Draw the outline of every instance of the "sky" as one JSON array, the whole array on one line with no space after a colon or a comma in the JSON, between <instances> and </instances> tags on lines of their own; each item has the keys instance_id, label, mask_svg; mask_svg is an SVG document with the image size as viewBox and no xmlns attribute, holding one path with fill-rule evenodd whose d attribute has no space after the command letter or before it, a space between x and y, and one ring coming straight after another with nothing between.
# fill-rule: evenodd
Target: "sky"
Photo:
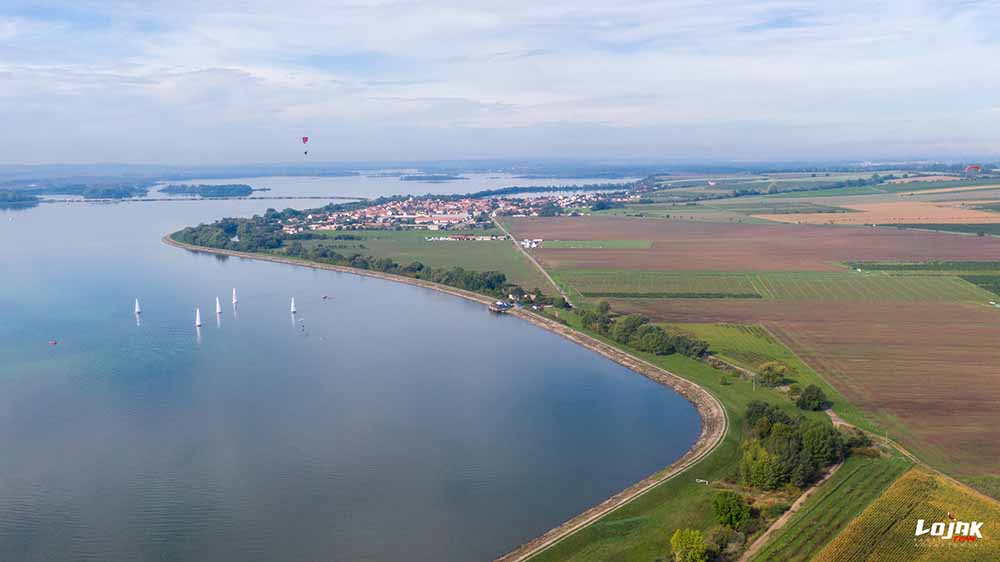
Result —
<instances>
[{"instance_id":1,"label":"sky","mask_svg":"<svg viewBox=\"0 0 1000 562\"><path fill-rule=\"evenodd\" d=\"M195 164L294 161L303 158L300 137L310 136L310 158L323 161L506 158L765 160L995 156L1000 148L1000 0L799 2L795 0L634 2L630 0L375 1L171 0L2 0L0 10L0 163L110 162Z\"/></svg>"}]
</instances>

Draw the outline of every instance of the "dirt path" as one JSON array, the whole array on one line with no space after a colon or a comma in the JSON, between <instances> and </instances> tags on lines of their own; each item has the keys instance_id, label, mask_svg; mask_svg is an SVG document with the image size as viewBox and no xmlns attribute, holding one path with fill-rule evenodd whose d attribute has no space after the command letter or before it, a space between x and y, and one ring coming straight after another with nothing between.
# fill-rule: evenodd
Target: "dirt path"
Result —
<instances>
[{"instance_id":1,"label":"dirt path","mask_svg":"<svg viewBox=\"0 0 1000 562\"><path fill-rule=\"evenodd\" d=\"M538 262L520 243L501 222L498 218L493 217L493 222L506 234L513 244L515 248L527 258L559 293L568 304L572 307L572 303L568 296L558 284L554 280L550 275Z\"/></svg>"},{"instance_id":2,"label":"dirt path","mask_svg":"<svg viewBox=\"0 0 1000 562\"><path fill-rule=\"evenodd\" d=\"M627 504L659 485L679 475L709 454L722 442L729 427L728 415L721 403L709 392L693 382L556 321L523 309L514 308L508 313L565 338L675 391L693 404L701 416L701 430L698 438L690 450L672 464L497 559L496 562L522 562L540 553L618 508ZM485 304L493 303L493 299L483 295L422 280L385 273L298 260L263 254L240 252L195 246L178 242L166 236L161 240L168 245L196 252L230 256L368 276L418 286L443 292Z\"/></svg>"},{"instance_id":3,"label":"dirt path","mask_svg":"<svg viewBox=\"0 0 1000 562\"><path fill-rule=\"evenodd\" d=\"M829 469L827 473L808 490L801 495L782 516L777 519L764 533L755 540L739 559L739 562L748 562L767 542L777 531L779 531L802 506L805 502L816 490L839 470L843 463L838 463Z\"/></svg>"}]
</instances>

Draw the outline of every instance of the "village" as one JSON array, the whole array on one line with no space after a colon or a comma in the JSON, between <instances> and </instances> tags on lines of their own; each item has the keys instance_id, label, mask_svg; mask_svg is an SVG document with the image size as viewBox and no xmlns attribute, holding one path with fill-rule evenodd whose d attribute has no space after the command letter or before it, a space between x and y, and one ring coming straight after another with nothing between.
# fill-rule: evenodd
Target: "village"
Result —
<instances>
[{"instance_id":1,"label":"village","mask_svg":"<svg viewBox=\"0 0 1000 562\"><path fill-rule=\"evenodd\" d=\"M591 206L599 202L626 202L630 197L618 195L610 199L607 193L581 192L535 197L469 197L457 199L449 197L415 196L360 208L337 210L325 213L314 212L304 216L293 216L281 220L282 230L285 234L296 234L308 231L399 229L424 230L464 230L489 227L492 223L490 216L527 217L531 216L578 215L587 213ZM456 237L434 237L435 240L456 240ZM507 237L488 236L481 238L495 240Z\"/></svg>"}]
</instances>

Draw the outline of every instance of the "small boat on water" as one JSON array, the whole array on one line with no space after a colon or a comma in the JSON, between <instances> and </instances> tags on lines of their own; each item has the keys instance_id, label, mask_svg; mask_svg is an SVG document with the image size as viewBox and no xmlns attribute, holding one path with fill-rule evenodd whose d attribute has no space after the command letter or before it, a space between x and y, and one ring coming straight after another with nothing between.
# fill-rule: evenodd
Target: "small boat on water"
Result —
<instances>
[{"instance_id":1,"label":"small boat on water","mask_svg":"<svg viewBox=\"0 0 1000 562\"><path fill-rule=\"evenodd\" d=\"M291 298L290 311L293 315L294 314L298 311L296 309L294 297Z\"/></svg>"},{"instance_id":2,"label":"small boat on water","mask_svg":"<svg viewBox=\"0 0 1000 562\"><path fill-rule=\"evenodd\" d=\"M216 312L217 316L222 314L222 309L220 301L218 297L216 297Z\"/></svg>"},{"instance_id":3,"label":"small boat on water","mask_svg":"<svg viewBox=\"0 0 1000 562\"><path fill-rule=\"evenodd\" d=\"M140 304L138 299L136 297L135 301L134 312L137 315L141 314L141 309Z\"/></svg>"},{"instance_id":4,"label":"small boat on water","mask_svg":"<svg viewBox=\"0 0 1000 562\"><path fill-rule=\"evenodd\" d=\"M232 288L232 304L236 304L238 303L237 294L236 288Z\"/></svg>"},{"instance_id":5,"label":"small boat on water","mask_svg":"<svg viewBox=\"0 0 1000 562\"><path fill-rule=\"evenodd\" d=\"M200 313L200 308L196 308L195 327L201 327L202 323Z\"/></svg>"}]
</instances>

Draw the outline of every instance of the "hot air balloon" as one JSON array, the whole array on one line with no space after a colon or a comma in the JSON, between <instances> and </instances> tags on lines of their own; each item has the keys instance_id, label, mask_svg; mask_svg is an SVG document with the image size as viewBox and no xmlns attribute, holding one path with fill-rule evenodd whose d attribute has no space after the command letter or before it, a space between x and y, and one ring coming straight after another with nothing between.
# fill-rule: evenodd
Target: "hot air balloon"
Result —
<instances>
[{"instance_id":1,"label":"hot air balloon","mask_svg":"<svg viewBox=\"0 0 1000 562\"><path fill-rule=\"evenodd\" d=\"M307 145L309 138L308 136L304 136L303 135L302 140L303 145ZM303 154L308 155L308 150L305 150Z\"/></svg>"}]
</instances>

